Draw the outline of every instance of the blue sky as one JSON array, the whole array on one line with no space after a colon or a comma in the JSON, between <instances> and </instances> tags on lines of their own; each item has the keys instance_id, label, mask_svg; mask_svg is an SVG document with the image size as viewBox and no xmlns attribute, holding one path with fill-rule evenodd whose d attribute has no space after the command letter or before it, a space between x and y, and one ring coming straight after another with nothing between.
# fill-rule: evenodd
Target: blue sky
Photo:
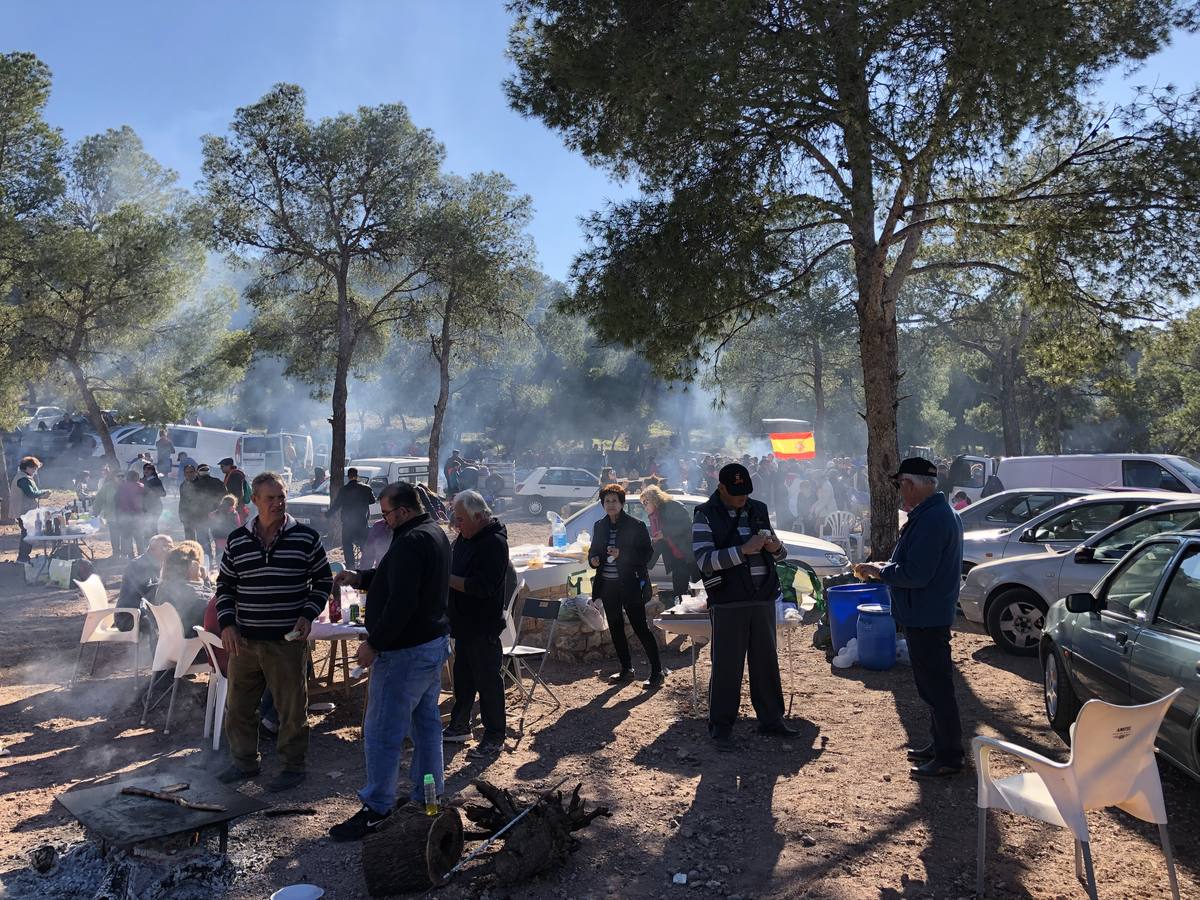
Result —
<instances>
[{"instance_id":1,"label":"blue sky","mask_svg":"<svg viewBox=\"0 0 1200 900\"><path fill-rule=\"evenodd\" d=\"M126 123L136 130L154 157L178 171L184 184L192 187L199 176L201 134L225 131L235 108L254 101L279 81L295 82L306 88L312 117L387 102L404 102L417 125L431 128L446 147L448 168L461 174L479 170L500 170L533 198L535 217L532 230L545 272L563 279L581 240L577 218L629 192L563 146L560 139L536 121L523 119L508 107L500 84L511 66L503 55L510 18L499 0L410 0L339 2L261 0L190 2L183 0L116 0L106 3L10 2L0 5L5 24L0 50L31 50L48 63L54 74L54 93L46 116L71 140ZM1129 83L1173 82L1188 89L1195 83L1200 39L1189 34L1127 81L1119 72L1108 79L1102 94L1113 101L1126 97Z\"/></svg>"}]
</instances>

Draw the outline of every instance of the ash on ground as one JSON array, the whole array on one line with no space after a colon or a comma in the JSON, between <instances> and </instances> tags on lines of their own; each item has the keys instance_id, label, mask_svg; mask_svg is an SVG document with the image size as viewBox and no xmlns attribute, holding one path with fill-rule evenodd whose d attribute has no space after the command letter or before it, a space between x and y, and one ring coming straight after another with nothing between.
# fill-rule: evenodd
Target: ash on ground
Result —
<instances>
[{"instance_id":1,"label":"ash on ground","mask_svg":"<svg viewBox=\"0 0 1200 900\"><path fill-rule=\"evenodd\" d=\"M78 900L82 898L119 898L123 900L205 900L224 894L233 881L234 868L227 857L202 850L190 851L163 859L141 857L130 853L114 851L104 858L95 842L85 841L67 847L57 846L57 858L43 875L32 866L0 876L0 897L5 900ZM39 861L43 866L47 853Z\"/></svg>"}]
</instances>

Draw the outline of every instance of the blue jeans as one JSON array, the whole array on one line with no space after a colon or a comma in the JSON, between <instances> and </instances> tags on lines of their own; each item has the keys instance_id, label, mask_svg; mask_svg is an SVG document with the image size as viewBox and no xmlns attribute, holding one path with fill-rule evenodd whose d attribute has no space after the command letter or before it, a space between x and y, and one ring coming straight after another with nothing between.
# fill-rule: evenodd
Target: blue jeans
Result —
<instances>
[{"instance_id":1,"label":"blue jeans","mask_svg":"<svg viewBox=\"0 0 1200 900\"><path fill-rule=\"evenodd\" d=\"M410 798L419 803L423 802L423 781L426 774L433 774L439 797L445 789L441 722L438 703L441 683L441 669L449 654L448 637L440 637L421 646L379 653L370 670L369 697L364 729L364 743L367 783L359 792L360 800L375 813L385 814L391 811L397 798L400 759L405 738L411 732L414 748L410 771L412 785Z\"/></svg>"}]
</instances>

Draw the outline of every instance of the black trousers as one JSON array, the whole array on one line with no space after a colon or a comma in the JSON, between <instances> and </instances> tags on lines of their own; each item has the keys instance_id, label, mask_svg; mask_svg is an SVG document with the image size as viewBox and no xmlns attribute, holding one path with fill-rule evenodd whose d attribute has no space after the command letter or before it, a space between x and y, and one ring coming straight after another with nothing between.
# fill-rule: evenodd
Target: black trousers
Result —
<instances>
[{"instance_id":1,"label":"black trousers","mask_svg":"<svg viewBox=\"0 0 1200 900\"><path fill-rule=\"evenodd\" d=\"M455 651L453 667L454 701L450 719L453 728L469 729L472 709L478 694L481 718L485 729L485 739L503 740L506 732L505 709L505 695L501 668L503 659L500 636L468 635L455 638Z\"/></svg>"},{"instance_id":2,"label":"black trousers","mask_svg":"<svg viewBox=\"0 0 1200 900\"><path fill-rule=\"evenodd\" d=\"M633 598L627 598L613 588L611 595L602 596L602 602L611 635L622 669L632 669L632 663L629 646L625 632L624 617L628 617L630 625L642 644L649 662L652 674L660 673L662 669L658 645L647 621L645 605L640 596Z\"/></svg>"},{"instance_id":3,"label":"black trousers","mask_svg":"<svg viewBox=\"0 0 1200 900\"><path fill-rule=\"evenodd\" d=\"M718 604L710 607L709 613L712 626L710 691L709 704L709 731L711 737L726 737L731 733L739 712L743 674L748 660L751 701L760 726L771 726L783 719L785 709L776 644L776 611L774 603L750 603L731 607Z\"/></svg>"},{"instance_id":4,"label":"black trousers","mask_svg":"<svg viewBox=\"0 0 1200 900\"><path fill-rule=\"evenodd\" d=\"M936 761L948 765L962 765L964 755L960 717L954 689L949 627L906 627L905 632L914 678L919 696L930 707L932 744Z\"/></svg>"},{"instance_id":5,"label":"black trousers","mask_svg":"<svg viewBox=\"0 0 1200 900\"><path fill-rule=\"evenodd\" d=\"M18 517L17 521L20 529L20 538L19 542L17 562L20 563L28 562L33 549L33 545L25 540L27 532L23 521Z\"/></svg>"},{"instance_id":6,"label":"black trousers","mask_svg":"<svg viewBox=\"0 0 1200 900\"><path fill-rule=\"evenodd\" d=\"M353 569L365 548L367 537L367 530L365 526L357 528L353 525L343 522L341 531L342 537L342 546L346 569ZM355 546L357 546L360 555L356 555Z\"/></svg>"},{"instance_id":7,"label":"black trousers","mask_svg":"<svg viewBox=\"0 0 1200 900\"><path fill-rule=\"evenodd\" d=\"M673 596L678 598L689 594L691 575L691 565L687 560L674 558L667 549L664 559L671 575Z\"/></svg>"}]
</instances>

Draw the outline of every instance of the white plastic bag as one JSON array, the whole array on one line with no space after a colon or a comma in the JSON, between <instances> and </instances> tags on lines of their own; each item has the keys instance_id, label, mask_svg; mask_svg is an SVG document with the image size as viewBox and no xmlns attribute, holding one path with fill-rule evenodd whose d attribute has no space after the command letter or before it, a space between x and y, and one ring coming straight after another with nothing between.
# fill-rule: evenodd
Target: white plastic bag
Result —
<instances>
[{"instance_id":1,"label":"white plastic bag","mask_svg":"<svg viewBox=\"0 0 1200 900\"><path fill-rule=\"evenodd\" d=\"M586 595L573 596L563 600L563 607L572 609L583 623L593 631L601 632L607 629L607 620L598 601Z\"/></svg>"}]
</instances>

